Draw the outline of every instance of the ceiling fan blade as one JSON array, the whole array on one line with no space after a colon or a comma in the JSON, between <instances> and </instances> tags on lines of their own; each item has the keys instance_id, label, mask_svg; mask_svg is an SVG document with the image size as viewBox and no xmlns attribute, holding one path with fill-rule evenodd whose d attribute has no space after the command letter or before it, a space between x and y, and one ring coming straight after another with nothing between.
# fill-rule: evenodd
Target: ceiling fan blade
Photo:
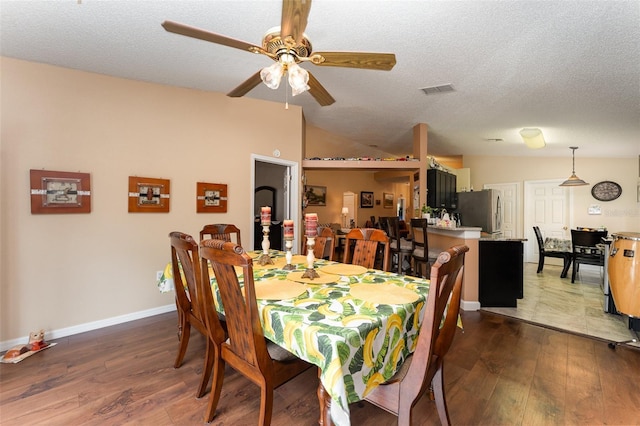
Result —
<instances>
[{"instance_id":1,"label":"ceiling fan blade","mask_svg":"<svg viewBox=\"0 0 640 426\"><path fill-rule=\"evenodd\" d=\"M315 52L308 59L317 66L329 66L355 68L360 68L376 70L391 70L396 63L395 54L385 53L348 52L347 52Z\"/></svg>"},{"instance_id":2,"label":"ceiling fan blade","mask_svg":"<svg viewBox=\"0 0 640 426\"><path fill-rule=\"evenodd\" d=\"M255 53L266 53L262 48L247 42L230 38L198 28L171 21L164 21L162 25L166 31L182 35L231 47Z\"/></svg>"},{"instance_id":3,"label":"ceiling fan blade","mask_svg":"<svg viewBox=\"0 0 640 426\"><path fill-rule=\"evenodd\" d=\"M261 83L260 70L253 75L227 94L227 96L232 97L242 97L254 88Z\"/></svg>"},{"instance_id":4,"label":"ceiling fan blade","mask_svg":"<svg viewBox=\"0 0 640 426\"><path fill-rule=\"evenodd\" d=\"M307 25L307 21L311 6L311 0L283 0L281 23L281 28L280 33L282 40L286 41L287 37L291 37L296 45L300 42Z\"/></svg>"},{"instance_id":5,"label":"ceiling fan blade","mask_svg":"<svg viewBox=\"0 0 640 426\"><path fill-rule=\"evenodd\" d=\"M309 92L316 100L321 106L327 106L332 104L336 101L321 84L310 72L308 84L310 88Z\"/></svg>"}]
</instances>

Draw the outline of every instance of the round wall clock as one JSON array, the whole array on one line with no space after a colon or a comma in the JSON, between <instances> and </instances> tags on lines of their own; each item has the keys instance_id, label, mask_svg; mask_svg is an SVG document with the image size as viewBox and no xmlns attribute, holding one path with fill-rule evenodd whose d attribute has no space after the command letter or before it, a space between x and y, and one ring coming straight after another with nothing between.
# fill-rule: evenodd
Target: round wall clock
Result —
<instances>
[{"instance_id":1,"label":"round wall clock","mask_svg":"<svg viewBox=\"0 0 640 426\"><path fill-rule=\"evenodd\" d=\"M594 198L600 201L611 201L616 199L620 196L622 192L622 188L618 183L610 181L603 181L595 184L592 188L591 193Z\"/></svg>"}]
</instances>

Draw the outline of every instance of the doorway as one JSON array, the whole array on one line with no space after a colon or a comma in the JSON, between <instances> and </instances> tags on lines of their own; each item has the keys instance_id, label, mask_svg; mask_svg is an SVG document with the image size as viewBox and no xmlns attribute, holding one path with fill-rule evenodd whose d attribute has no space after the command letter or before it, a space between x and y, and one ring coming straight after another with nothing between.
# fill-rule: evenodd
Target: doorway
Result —
<instances>
[{"instance_id":1,"label":"doorway","mask_svg":"<svg viewBox=\"0 0 640 426\"><path fill-rule=\"evenodd\" d=\"M260 249L263 235L260 223L260 208L264 205L269 205L272 209L272 223L269 236L270 248L282 250L284 246L282 239L282 223L284 219L292 219L295 225L299 223L299 209L297 208L299 200L299 166L296 162L253 154L251 155L253 179L253 195L251 205L253 215L252 220L253 224L251 236L250 247ZM294 253L299 241L299 226L294 226Z\"/></svg>"},{"instance_id":2,"label":"doorway","mask_svg":"<svg viewBox=\"0 0 640 426\"><path fill-rule=\"evenodd\" d=\"M524 181L524 237L528 239L525 243L525 262L538 263L538 249L536 240L533 230L533 226L538 226L542 232L543 238L550 237L565 239L570 239L570 194L567 188L559 186L562 180L546 180L542 181ZM561 266L562 260L549 258L544 262Z\"/></svg>"}]
</instances>

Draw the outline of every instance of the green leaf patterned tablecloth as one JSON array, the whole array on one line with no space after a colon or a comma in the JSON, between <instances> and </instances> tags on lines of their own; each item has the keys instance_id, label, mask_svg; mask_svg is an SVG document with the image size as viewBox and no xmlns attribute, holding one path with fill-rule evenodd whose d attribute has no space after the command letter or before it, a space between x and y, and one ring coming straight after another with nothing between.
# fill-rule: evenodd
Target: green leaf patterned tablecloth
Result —
<instances>
[{"instance_id":1,"label":"green leaf patterned tablecloth","mask_svg":"<svg viewBox=\"0 0 640 426\"><path fill-rule=\"evenodd\" d=\"M331 410L332 420L338 425L350 425L348 404L361 400L376 386L390 378L405 359L415 348L429 286L429 280L371 269L360 275L338 276L333 284L306 284L307 290L295 298L284 300L257 300L265 336L272 341L321 369L320 379L332 399ZM356 298L350 292L351 284L377 284L382 285L403 288L400 293L410 290L418 295L413 302L395 305L374 303ZM265 280L286 280L290 272L279 268L262 268L254 264L254 281L259 282ZM171 267L169 264L158 285L162 292L173 288ZM221 306L221 301L214 278L212 281L217 306ZM317 259L315 268L335 263ZM275 258L284 256L283 252L271 251L271 256ZM296 264L297 270L305 270L306 264Z\"/></svg>"}]
</instances>

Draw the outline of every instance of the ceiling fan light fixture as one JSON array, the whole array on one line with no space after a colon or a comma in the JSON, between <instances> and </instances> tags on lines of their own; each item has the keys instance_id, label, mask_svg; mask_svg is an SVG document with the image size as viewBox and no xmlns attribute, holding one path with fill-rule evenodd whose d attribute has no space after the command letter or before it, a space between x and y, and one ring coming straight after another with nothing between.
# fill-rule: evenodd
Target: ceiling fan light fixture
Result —
<instances>
[{"instance_id":1,"label":"ceiling fan light fixture","mask_svg":"<svg viewBox=\"0 0 640 426\"><path fill-rule=\"evenodd\" d=\"M287 71L289 75L288 78L289 83L292 89L292 95L295 96L306 91L310 89L308 83L309 79L309 75L307 71L295 63L288 65L288 69Z\"/></svg>"},{"instance_id":2,"label":"ceiling fan light fixture","mask_svg":"<svg viewBox=\"0 0 640 426\"><path fill-rule=\"evenodd\" d=\"M280 62L276 62L270 66L262 69L260 73L260 77L266 86L273 90L278 89L282 77L284 73L284 67Z\"/></svg>"},{"instance_id":3,"label":"ceiling fan light fixture","mask_svg":"<svg viewBox=\"0 0 640 426\"><path fill-rule=\"evenodd\" d=\"M531 149L539 149L545 147L546 143L543 135L541 130L537 128L524 128L519 132L526 146Z\"/></svg>"},{"instance_id":4,"label":"ceiling fan light fixture","mask_svg":"<svg viewBox=\"0 0 640 426\"><path fill-rule=\"evenodd\" d=\"M569 147L572 151L573 164L572 173L570 177L558 186L583 186L588 185L590 184L581 179L576 176L575 171L575 150L579 148L577 147Z\"/></svg>"}]
</instances>

